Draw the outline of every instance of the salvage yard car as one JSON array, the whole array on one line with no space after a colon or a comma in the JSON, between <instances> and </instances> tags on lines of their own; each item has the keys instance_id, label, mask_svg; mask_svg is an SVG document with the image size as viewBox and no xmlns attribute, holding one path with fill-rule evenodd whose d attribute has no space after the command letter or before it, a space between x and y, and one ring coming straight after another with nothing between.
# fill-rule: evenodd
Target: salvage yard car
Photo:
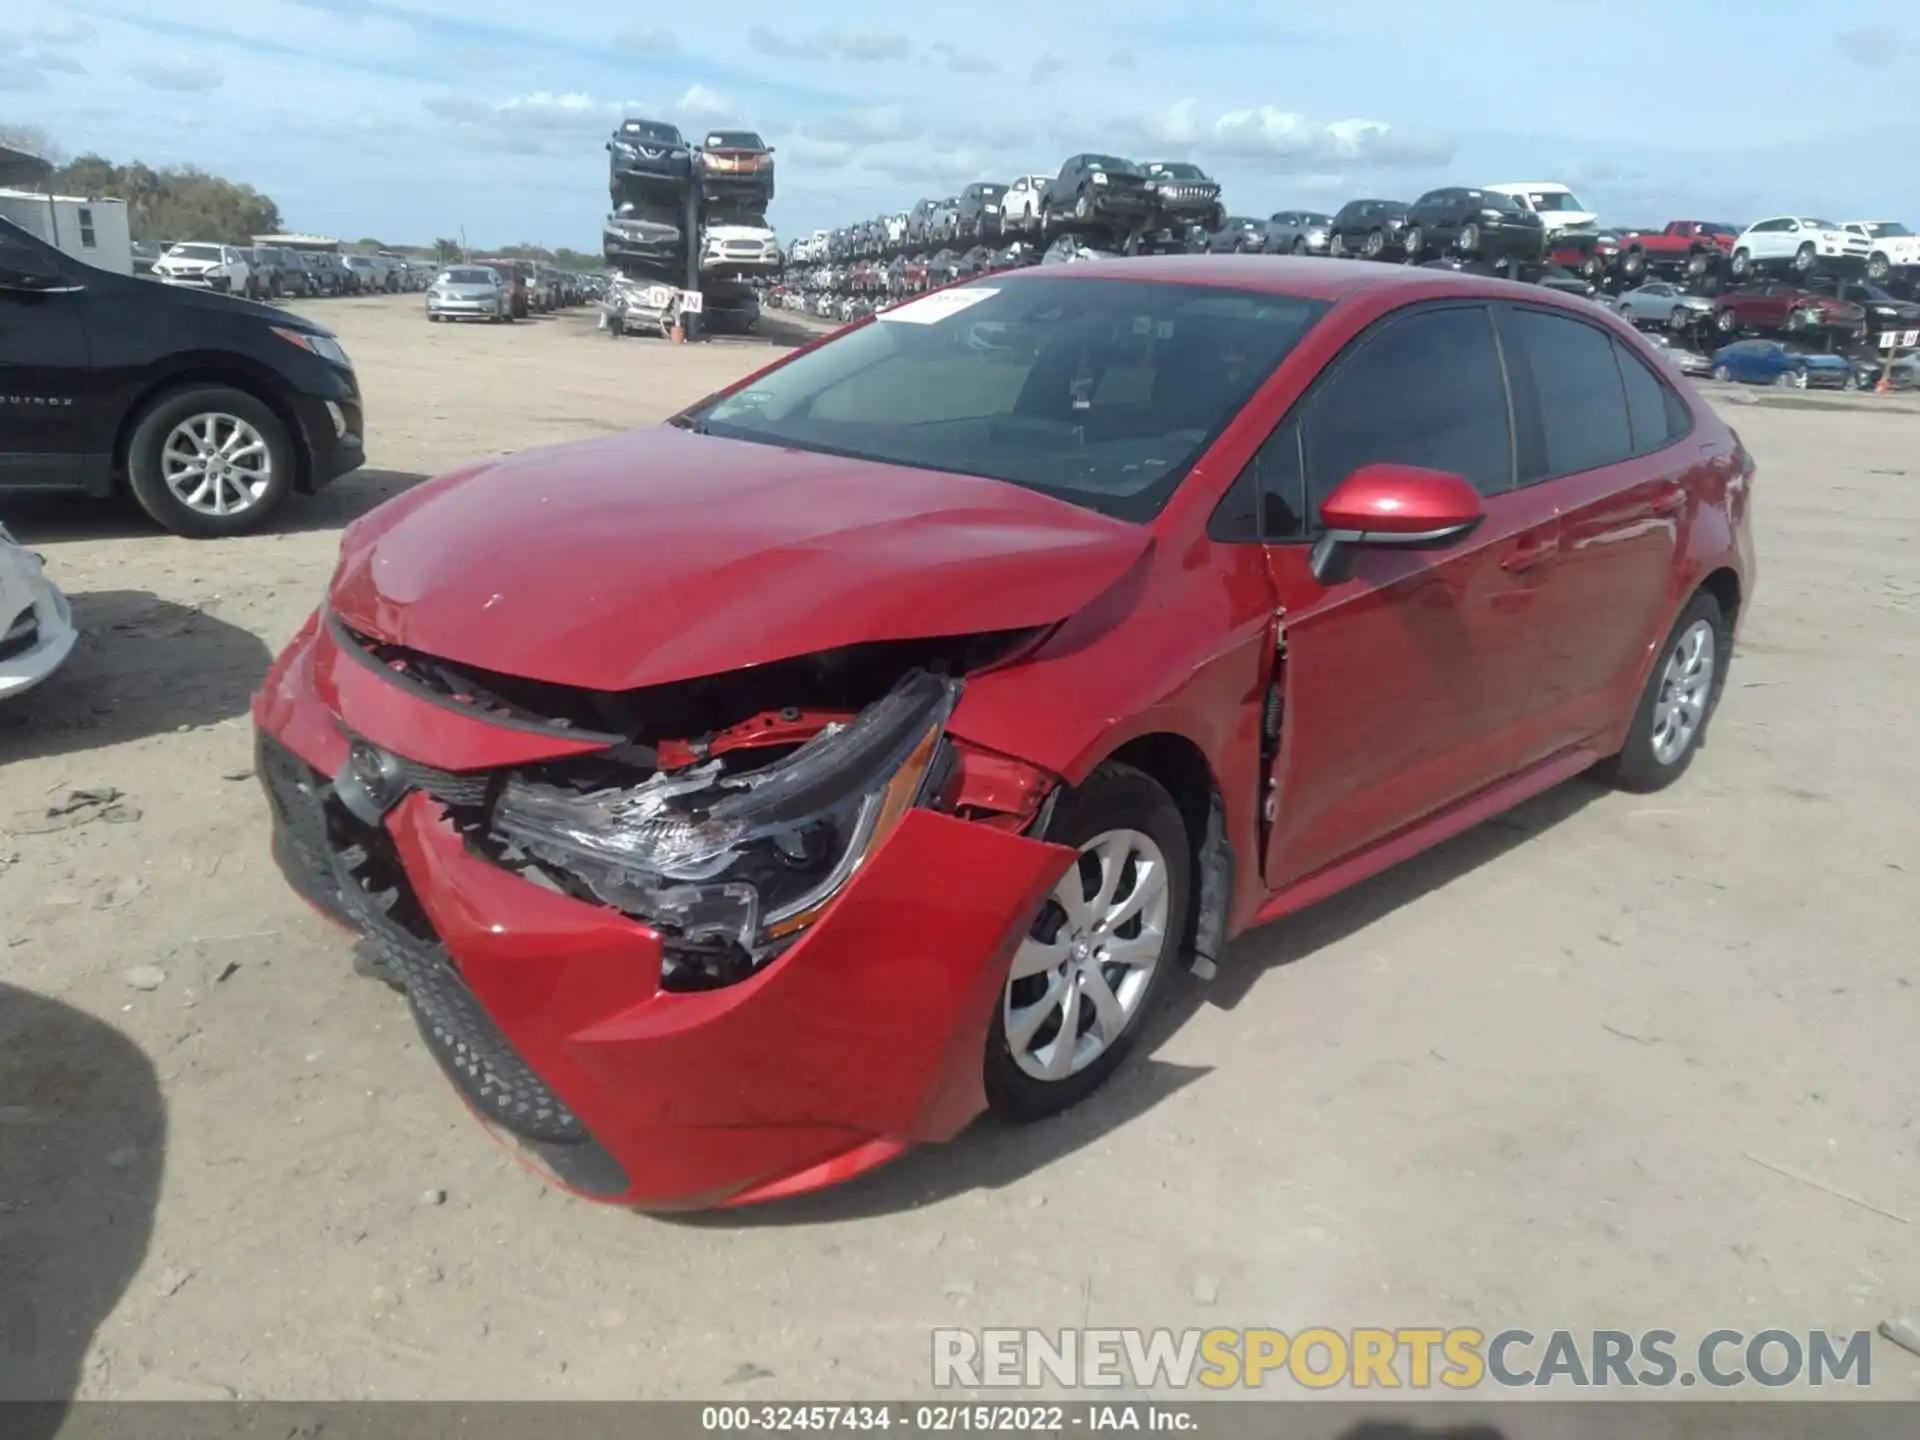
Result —
<instances>
[{"instance_id":1,"label":"salvage yard car","mask_svg":"<svg viewBox=\"0 0 1920 1440\"><path fill-rule=\"evenodd\" d=\"M1586 302L1466 273L1324 261L1178 255L1013 271L903 303L794 353L650 430L494 458L414 487L348 526L325 598L270 669L252 709L278 864L304 898L362 935L362 965L404 989L426 1045L478 1115L553 1179L588 1196L655 1207L742 1204L843 1182L988 1111L1030 1120L1080 1101L1123 1064L1182 963L1207 976L1235 933L1294 912L1586 770L1644 792L1680 778L1707 732L1752 580L1752 459L1736 435L1621 320Z\"/></svg>"},{"instance_id":2,"label":"salvage yard car","mask_svg":"<svg viewBox=\"0 0 1920 1440\"><path fill-rule=\"evenodd\" d=\"M0 700L5 700L35 686L52 674L69 656L78 636L68 603L61 591L45 576L39 556L21 547L0 523Z\"/></svg>"},{"instance_id":3,"label":"salvage yard car","mask_svg":"<svg viewBox=\"0 0 1920 1440\"><path fill-rule=\"evenodd\" d=\"M192 537L232 536L256 529L295 491L310 492L364 463L361 396L352 364L332 332L305 318L246 300L109 272L74 259L0 219L0 367L8 393L0 399L0 486L70 488L103 498L124 487L156 523Z\"/></svg>"},{"instance_id":4,"label":"salvage yard car","mask_svg":"<svg viewBox=\"0 0 1920 1440\"><path fill-rule=\"evenodd\" d=\"M513 319L511 295L499 272L487 265L463 265L445 268L438 272L425 293L425 312L430 322L462 318L478 318L493 323L509 322Z\"/></svg>"}]
</instances>

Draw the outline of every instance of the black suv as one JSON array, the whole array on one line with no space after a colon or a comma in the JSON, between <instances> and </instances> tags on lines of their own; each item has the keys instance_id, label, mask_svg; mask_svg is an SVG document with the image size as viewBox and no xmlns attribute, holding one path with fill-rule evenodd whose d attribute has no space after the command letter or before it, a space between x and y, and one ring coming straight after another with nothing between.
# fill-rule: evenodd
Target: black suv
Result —
<instances>
[{"instance_id":1,"label":"black suv","mask_svg":"<svg viewBox=\"0 0 1920 1440\"><path fill-rule=\"evenodd\" d=\"M1142 171L1131 162L1115 156L1089 153L1073 156L1065 162L1045 193L1044 202L1049 218L1071 217L1077 222L1104 221L1133 225L1145 222L1155 209L1155 198Z\"/></svg>"},{"instance_id":2,"label":"black suv","mask_svg":"<svg viewBox=\"0 0 1920 1440\"><path fill-rule=\"evenodd\" d=\"M682 189L692 175L692 150L677 127L667 123L640 119L624 120L607 143L610 160L611 180L618 204L619 192L633 182Z\"/></svg>"},{"instance_id":3,"label":"black suv","mask_svg":"<svg viewBox=\"0 0 1920 1440\"><path fill-rule=\"evenodd\" d=\"M1545 248L1545 227L1540 215L1506 195L1476 188L1446 187L1425 193L1409 207L1401 239L1403 254L1413 264L1450 249L1465 257L1491 263L1514 261L1528 265L1541 263Z\"/></svg>"},{"instance_id":4,"label":"black suv","mask_svg":"<svg viewBox=\"0 0 1920 1440\"><path fill-rule=\"evenodd\" d=\"M1360 255L1370 259L1400 258L1403 253L1402 239L1408 208L1405 203L1391 200L1363 199L1348 202L1334 217L1330 225L1329 251L1334 255Z\"/></svg>"},{"instance_id":5,"label":"black suv","mask_svg":"<svg viewBox=\"0 0 1920 1440\"><path fill-rule=\"evenodd\" d=\"M958 199L956 222L956 239L982 241L998 238L1002 228L1004 198L1009 187L995 183L975 183L967 186Z\"/></svg>"},{"instance_id":6,"label":"black suv","mask_svg":"<svg viewBox=\"0 0 1920 1440\"><path fill-rule=\"evenodd\" d=\"M154 521L190 537L232 536L259 528L294 489L309 492L364 463L362 404L353 366L332 333L308 320L263 304L100 270L68 256L0 218L0 487L70 488L105 497L123 483Z\"/></svg>"},{"instance_id":7,"label":"black suv","mask_svg":"<svg viewBox=\"0 0 1920 1440\"><path fill-rule=\"evenodd\" d=\"M1159 228L1182 231L1196 223L1209 231L1219 228L1225 219L1220 186L1198 166L1187 162L1148 162L1142 168L1154 197L1159 215Z\"/></svg>"}]
</instances>

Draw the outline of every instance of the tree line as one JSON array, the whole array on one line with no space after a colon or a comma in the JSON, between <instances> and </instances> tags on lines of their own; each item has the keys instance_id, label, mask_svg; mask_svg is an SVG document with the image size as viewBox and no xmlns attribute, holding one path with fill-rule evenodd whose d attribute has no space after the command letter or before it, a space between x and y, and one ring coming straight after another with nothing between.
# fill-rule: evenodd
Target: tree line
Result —
<instances>
[{"instance_id":1,"label":"tree line","mask_svg":"<svg viewBox=\"0 0 1920 1440\"><path fill-rule=\"evenodd\" d=\"M255 234L282 233L284 221L276 201L253 187L211 174L195 166L152 167L138 161L120 165L92 152L66 161L51 138L34 126L0 124L0 142L58 162L44 187L54 193L126 201L132 239L167 243L195 241L248 245ZM450 263L471 254L535 260L573 271L597 270L604 264L601 255L523 243L490 249L443 237L428 244L388 244L372 237L362 237L354 248L364 251L389 249Z\"/></svg>"}]
</instances>

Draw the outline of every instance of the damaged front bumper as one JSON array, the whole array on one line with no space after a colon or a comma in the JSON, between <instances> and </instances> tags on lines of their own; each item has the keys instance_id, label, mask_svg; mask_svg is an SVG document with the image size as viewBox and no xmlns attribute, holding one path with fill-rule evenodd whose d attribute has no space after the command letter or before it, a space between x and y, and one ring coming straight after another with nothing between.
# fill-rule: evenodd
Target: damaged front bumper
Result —
<instances>
[{"instance_id":1,"label":"damaged front bumper","mask_svg":"<svg viewBox=\"0 0 1920 1440\"><path fill-rule=\"evenodd\" d=\"M311 621L274 665L255 704L260 772L274 810L274 854L294 887L316 907L360 933L370 957L405 989L426 1044L478 1116L560 1184L594 1198L665 1209L746 1203L831 1185L888 1160L912 1144L949 1138L984 1107L982 1055L1012 949L1073 853L1003 826L918 807L901 815L806 930L739 982L692 992L662 987L669 936L625 911L547 887L498 863L452 817L492 782L487 773L565 750L553 738L432 703L343 654L324 626ZM331 777L347 773L353 735L398 759L401 796L374 824L343 800ZM1029 812L1039 799L1018 762L985 763L969 783L991 810Z\"/></svg>"}]
</instances>

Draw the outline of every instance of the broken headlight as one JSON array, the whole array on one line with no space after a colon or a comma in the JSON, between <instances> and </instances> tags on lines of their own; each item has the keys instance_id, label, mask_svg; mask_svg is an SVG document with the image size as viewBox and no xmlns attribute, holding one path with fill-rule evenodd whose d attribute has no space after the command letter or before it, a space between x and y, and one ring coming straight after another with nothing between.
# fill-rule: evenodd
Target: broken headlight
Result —
<instances>
[{"instance_id":1,"label":"broken headlight","mask_svg":"<svg viewBox=\"0 0 1920 1440\"><path fill-rule=\"evenodd\" d=\"M655 774L635 785L588 789L515 776L503 786L493 817L494 834L541 862L569 873L601 901L654 923L680 943L722 947L747 964L713 983L740 978L807 928L908 809L938 788L942 729L960 694L960 681L916 670L848 722L829 726L783 758L757 769L730 772L722 759Z\"/></svg>"}]
</instances>

